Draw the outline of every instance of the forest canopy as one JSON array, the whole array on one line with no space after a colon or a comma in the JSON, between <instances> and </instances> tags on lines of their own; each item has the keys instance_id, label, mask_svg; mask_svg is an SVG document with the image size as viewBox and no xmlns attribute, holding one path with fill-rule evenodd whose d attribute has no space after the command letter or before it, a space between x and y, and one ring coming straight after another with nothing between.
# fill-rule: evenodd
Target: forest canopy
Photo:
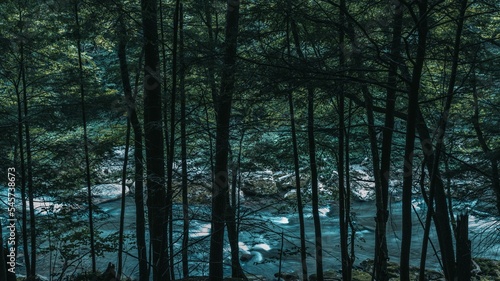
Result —
<instances>
[{"instance_id":1,"label":"forest canopy","mask_svg":"<svg viewBox=\"0 0 500 281\"><path fill-rule=\"evenodd\" d=\"M0 0L0 135L1 205L0 245L17 255L16 275L28 278L50 275L50 280L72 280L87 273L107 281L123 279L163 281L204 274L213 281L229 277L249 279L246 260L256 256L243 248L239 234L262 212L297 214L298 242L291 255L300 256L295 272L298 279L325 280L333 270L343 280L353 280L361 261L356 258L358 226L353 204L371 204L373 249L366 274L370 280L389 280L395 262L400 280L423 279L427 256L436 254L435 269L447 280L471 280L474 271L474 243L468 248L467 214L496 221L500 212L500 60L500 7L498 1L480 0L358 1L336 0L220 1L208 0L70 0ZM397 250L388 245L392 207L401 215ZM411 256L417 205L421 208L420 257ZM207 242L193 236L193 228L203 221L208 224ZM10 280L8 257L1 256L0 280ZM323 242L333 228L338 238L335 248ZM115 200L121 204L115 216L104 203ZM336 252L337 266L326 263L329 253ZM283 278L280 263L287 249L279 249L279 278ZM16 236L15 250L10 250L8 235ZM9 219L16 219L16 231L8 230ZM125 212L125 202L133 204L133 214ZM321 208L329 208L332 217L321 216ZM204 256L195 261L192 254L203 251ZM306 238L307 224L315 234ZM113 215L117 220L113 228L108 223ZM399 260L389 260L396 250Z\"/></svg>"}]
</instances>

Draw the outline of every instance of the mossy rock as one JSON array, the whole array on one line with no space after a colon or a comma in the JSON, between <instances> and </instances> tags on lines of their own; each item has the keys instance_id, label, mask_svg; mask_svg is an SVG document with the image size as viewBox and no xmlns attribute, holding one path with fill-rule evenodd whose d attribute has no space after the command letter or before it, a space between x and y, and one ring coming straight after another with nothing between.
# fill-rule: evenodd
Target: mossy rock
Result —
<instances>
[{"instance_id":1,"label":"mossy rock","mask_svg":"<svg viewBox=\"0 0 500 281\"><path fill-rule=\"evenodd\" d=\"M360 270L354 269L352 272L352 281L371 281L372 279L372 278L371 274L368 273Z\"/></svg>"}]
</instances>

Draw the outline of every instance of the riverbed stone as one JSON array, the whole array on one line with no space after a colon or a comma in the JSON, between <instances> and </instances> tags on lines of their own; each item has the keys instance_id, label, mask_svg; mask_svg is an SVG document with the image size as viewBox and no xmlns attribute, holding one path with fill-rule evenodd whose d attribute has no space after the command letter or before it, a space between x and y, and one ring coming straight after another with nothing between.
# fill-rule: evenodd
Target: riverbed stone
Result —
<instances>
[{"instance_id":1,"label":"riverbed stone","mask_svg":"<svg viewBox=\"0 0 500 281\"><path fill-rule=\"evenodd\" d=\"M273 176L273 172L268 170L258 171L252 172L246 175L243 180L243 185L241 189L245 196L265 196L274 195L278 193L278 189L276 183Z\"/></svg>"}]
</instances>

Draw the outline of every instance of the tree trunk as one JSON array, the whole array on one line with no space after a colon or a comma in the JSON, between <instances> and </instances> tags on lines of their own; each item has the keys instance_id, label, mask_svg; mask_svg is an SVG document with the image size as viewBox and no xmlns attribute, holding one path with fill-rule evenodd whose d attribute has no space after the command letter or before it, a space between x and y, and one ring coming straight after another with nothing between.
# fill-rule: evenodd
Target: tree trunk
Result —
<instances>
[{"instance_id":1,"label":"tree trunk","mask_svg":"<svg viewBox=\"0 0 500 281\"><path fill-rule=\"evenodd\" d=\"M232 100L235 84L235 69L238 33L239 12L240 0L228 0L227 5L226 21L225 42L224 65L221 77L221 86L219 94L214 101L217 116L215 164L212 197L212 231L210 247L210 254L209 277L211 281L221 281L223 278L223 257L225 214L228 192L228 157L229 151L230 121Z\"/></svg>"},{"instance_id":2,"label":"tree trunk","mask_svg":"<svg viewBox=\"0 0 500 281\"><path fill-rule=\"evenodd\" d=\"M127 175L128 157L128 153L130 145L131 117L132 109L128 108L127 121L126 139L125 152L125 156L122 173L122 194L121 203L120 220L119 241L117 278L120 279L122 272L123 247L124 235L125 198L125 192ZM125 99L128 101L132 96L132 91L130 83L127 60L126 59L126 52L127 32L124 20L123 19L123 14L119 14L117 34L119 38L118 47L118 57L120 65L120 71L124 92ZM128 107L128 102L126 104Z\"/></svg>"},{"instance_id":3,"label":"tree trunk","mask_svg":"<svg viewBox=\"0 0 500 281\"><path fill-rule=\"evenodd\" d=\"M126 35L126 31L122 29L118 48L118 55L120 66L120 71L128 114L129 119L133 130L134 156L134 181L135 191L134 196L136 212L136 240L138 253L139 269L139 281L149 281L149 264L148 266L146 239L145 235L146 231L145 222L144 190L143 175L144 170L143 163L143 153L142 130L137 113L136 97L138 92L139 77L140 73L136 74L134 95L132 92L126 55ZM138 64L142 66L142 53Z\"/></svg>"},{"instance_id":4,"label":"tree trunk","mask_svg":"<svg viewBox=\"0 0 500 281\"><path fill-rule=\"evenodd\" d=\"M308 108L307 112L308 128L308 136L309 156L311 172L312 194L312 211L315 233L315 243L316 265L316 276L318 280L323 280L323 266L322 249L321 226L319 215L319 210L318 203L319 205L318 190L318 180L316 158L316 148L314 136L314 89L308 84L307 89ZM291 17L291 29L296 50L299 57L305 63L306 59L301 49L298 30L295 20Z\"/></svg>"},{"instance_id":5,"label":"tree trunk","mask_svg":"<svg viewBox=\"0 0 500 281\"><path fill-rule=\"evenodd\" d=\"M26 173L25 160L23 138L23 118L22 109L21 92L17 83L15 89L17 101L18 121L18 138L19 152L20 172L21 184L22 218L22 231L27 232L27 226L28 218L27 213L26 198ZM30 254L28 246L28 235L22 235L23 245L23 250L25 261L26 273L27 277L31 271L31 263Z\"/></svg>"},{"instance_id":6,"label":"tree trunk","mask_svg":"<svg viewBox=\"0 0 500 281\"><path fill-rule=\"evenodd\" d=\"M93 213L92 192L91 188L90 167L89 149L87 131L87 121L86 116L84 83L83 68L82 57L80 28L78 8L78 2L75 2L75 9L74 11L76 27L76 36L78 55L79 77L79 81L81 97L82 120L83 124L83 134L84 142L85 162L86 174L87 194L89 223L90 245L90 252L92 263L92 272L95 273L96 271L96 255L94 234L93 217Z\"/></svg>"},{"instance_id":7,"label":"tree trunk","mask_svg":"<svg viewBox=\"0 0 500 281\"><path fill-rule=\"evenodd\" d=\"M190 223L189 218L188 185L187 160L187 152L186 115L186 103L185 80L185 72L186 68L184 56L184 52L183 5L180 3L179 12L179 57L180 65L179 74L180 78L179 89L181 101L181 107L180 109L181 117L181 182L182 198L183 220L183 229L182 252L182 266L183 278L188 278L189 274L188 252L189 238L189 227Z\"/></svg>"},{"instance_id":8,"label":"tree trunk","mask_svg":"<svg viewBox=\"0 0 500 281\"><path fill-rule=\"evenodd\" d=\"M291 129L293 152L294 166L295 180L297 200L297 204L299 223L300 247L301 263L302 269L303 281L308 281L307 264L306 239L305 232L305 228L303 207L300 181L299 158L297 140L295 122L295 118L292 91L289 91L288 96Z\"/></svg>"},{"instance_id":9,"label":"tree trunk","mask_svg":"<svg viewBox=\"0 0 500 281\"><path fill-rule=\"evenodd\" d=\"M315 236L316 264L316 268L317 280L323 280L323 269L322 246L322 239L321 224L319 214L318 180L316 158L316 148L314 134L314 91L311 87L308 90L308 132L309 154L311 172L312 196L312 212L314 224Z\"/></svg>"},{"instance_id":10,"label":"tree trunk","mask_svg":"<svg viewBox=\"0 0 500 281\"><path fill-rule=\"evenodd\" d=\"M141 0L141 6L143 27L145 59L144 86L144 126L146 153L147 183L148 198L147 201L149 218L152 253L153 277L153 281L166 281L170 280L168 252L167 235L166 231L167 223L167 213L165 209L166 194L164 186L165 179L164 162L164 152L162 126L162 119L161 76L158 68L160 64L158 44L157 7L157 0Z\"/></svg>"},{"instance_id":11,"label":"tree trunk","mask_svg":"<svg viewBox=\"0 0 500 281\"><path fill-rule=\"evenodd\" d=\"M427 21L427 0L423 0L418 3L419 16L416 22L417 26L418 39L416 59L413 70L411 83L409 91L407 125L405 146L404 163L403 194L402 205L402 234L400 266L400 274L401 280L410 281L409 263L412 233L412 199L413 177L413 157L416 134L415 133L417 116L418 114L417 109L421 78L426 52L426 42L428 30Z\"/></svg>"},{"instance_id":12,"label":"tree trunk","mask_svg":"<svg viewBox=\"0 0 500 281\"><path fill-rule=\"evenodd\" d=\"M351 258L349 254L349 219L350 214L349 191L347 187L346 174L349 168L346 164L347 160L346 141L345 112L345 85L341 82L337 100L338 106L339 123L338 144L338 169L337 167L339 178L339 214L340 236L340 241L342 268L342 276L344 280L351 280L352 274ZM339 45L340 49L339 58L339 65L341 69L345 69L347 56L343 51L345 49L345 20L347 11L346 2L345 0L340 0L339 16L342 27L339 33Z\"/></svg>"},{"instance_id":13,"label":"tree trunk","mask_svg":"<svg viewBox=\"0 0 500 281\"><path fill-rule=\"evenodd\" d=\"M460 215L457 219L457 256L457 273L458 281L467 281L471 280L471 269L472 262L471 251L471 242L468 237L468 214L466 213Z\"/></svg>"},{"instance_id":14,"label":"tree trunk","mask_svg":"<svg viewBox=\"0 0 500 281\"><path fill-rule=\"evenodd\" d=\"M386 227L389 213L388 212L389 187L391 159L393 133L394 127L394 115L396 99L397 77L397 69L400 55L401 47L402 17L402 4L397 1L394 13L393 22L393 28L390 60L389 64L388 83L386 105L385 123L383 131L380 171L380 194L381 198L377 199L376 234L376 243L374 265L374 280L379 280L383 281L388 280L387 263L389 258L388 253L386 237Z\"/></svg>"},{"instance_id":15,"label":"tree trunk","mask_svg":"<svg viewBox=\"0 0 500 281\"><path fill-rule=\"evenodd\" d=\"M297 200L297 206L299 222L300 250L302 273L302 281L308 281L307 258L305 229L304 215L300 179L299 156L297 140L297 135L295 121L295 114L293 98L293 91L289 89L288 95L288 99L290 118L291 135L292 139L293 155L294 167L295 181ZM287 1L287 54L289 58L291 58L290 29L290 25L293 20L292 15L292 9L291 0Z\"/></svg>"}]
</instances>

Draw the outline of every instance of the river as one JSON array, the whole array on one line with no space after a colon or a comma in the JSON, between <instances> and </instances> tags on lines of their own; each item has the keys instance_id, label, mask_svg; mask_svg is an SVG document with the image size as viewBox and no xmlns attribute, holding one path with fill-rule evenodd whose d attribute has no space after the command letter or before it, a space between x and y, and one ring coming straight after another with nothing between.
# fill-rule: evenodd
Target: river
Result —
<instances>
[{"instance_id":1,"label":"river","mask_svg":"<svg viewBox=\"0 0 500 281\"><path fill-rule=\"evenodd\" d=\"M286 206L282 204L274 205L255 212L260 205L256 205L247 200L242 206L239 236L240 256L247 258L242 265L247 274L261 276L271 280L279 270L279 250L283 247L282 264L282 272L296 272L300 276L301 268L298 248L300 244L298 214L291 208L275 208ZM210 222L209 208L205 205L195 205L190 207L190 232L189 263L191 276L208 275L208 263ZM356 265L367 259L373 259L374 248L375 212L374 202L353 202L352 211L356 230L355 247ZM469 222L474 257L484 257L492 259L500 259L500 249L499 224L496 218L470 215ZM331 210L329 206L322 206L320 210L321 217L324 264L325 269L340 270L339 222L337 210ZM125 275L135 278L138 272L134 239L135 223L135 209L133 197L126 196L125 227L128 238L125 244L124 267L123 271ZM387 231L387 238L390 261L399 262L401 236L401 202L392 202L390 206L390 218ZM108 215L94 225L102 237L111 237L119 230L120 199L99 204L101 209ZM423 232L418 216L424 217L425 209L421 202L414 201L414 215L412 221L413 226L411 250L411 265L418 266L420 258L421 239ZM310 207L305 207L306 236L308 257L308 274L315 273L314 228ZM58 263L56 254L47 252L38 255L40 275L50 277L49 269L52 265L52 272L60 273L60 265L53 266ZM182 222L180 205L174 205L174 243L176 252L180 253ZM66 272L67 274L90 270L90 258L83 258L71 265ZM104 271L109 262L117 263L117 252L106 252L98 260L98 270ZM439 262L430 246L429 246L427 268L440 270ZM230 249L227 245L225 251L226 275L230 275L229 259ZM80 252L87 257L88 245L82 242ZM431 239L438 249L435 231L431 230ZM175 266L176 274L180 275L182 271L180 261ZM180 260L180 254L176 256L176 261ZM19 267L19 272L23 272L23 267ZM22 264L22 256L19 260Z\"/></svg>"}]
</instances>

